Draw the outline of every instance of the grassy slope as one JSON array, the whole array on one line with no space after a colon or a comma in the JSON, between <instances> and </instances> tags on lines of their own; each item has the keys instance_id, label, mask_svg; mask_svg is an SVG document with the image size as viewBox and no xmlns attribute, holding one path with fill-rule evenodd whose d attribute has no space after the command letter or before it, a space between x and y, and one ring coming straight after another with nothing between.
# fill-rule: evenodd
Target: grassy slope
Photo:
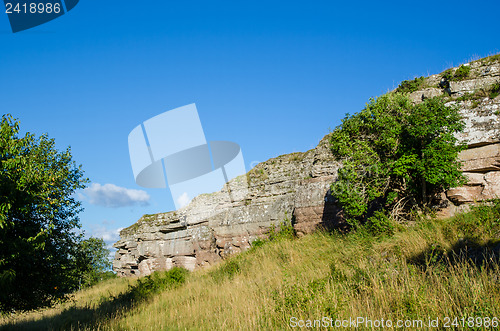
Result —
<instances>
[{"instance_id":1,"label":"grassy slope","mask_svg":"<svg viewBox=\"0 0 500 331\"><path fill-rule=\"evenodd\" d=\"M409 227L401 226L393 237L377 238L361 232L347 235L318 233L298 239L282 239L266 243L209 269L198 271L189 275L185 283L132 303L129 296L117 297L118 293L125 293L136 280L123 279L111 280L77 294L74 301L52 309L2 320L6 329L68 329L72 328L121 330L196 329L208 330L219 329L284 329L289 325L291 316L303 319L319 319L324 316L342 318L365 316L375 319L423 319L449 316L454 317L484 316L500 318L500 271L498 258L500 247L500 202L493 207L481 207L470 213L446 220L423 220Z\"/></svg>"}]
</instances>

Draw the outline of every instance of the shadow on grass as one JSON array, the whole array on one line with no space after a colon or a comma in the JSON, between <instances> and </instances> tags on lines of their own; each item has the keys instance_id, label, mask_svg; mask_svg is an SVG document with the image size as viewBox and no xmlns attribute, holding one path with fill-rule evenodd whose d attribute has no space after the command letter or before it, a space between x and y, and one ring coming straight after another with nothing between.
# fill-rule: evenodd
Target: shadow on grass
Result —
<instances>
[{"instance_id":1,"label":"shadow on grass","mask_svg":"<svg viewBox=\"0 0 500 331\"><path fill-rule=\"evenodd\" d=\"M135 302L128 292L124 295L108 299L93 307L70 307L65 309L57 315L46 317L32 321L16 321L0 327L0 330L60 330L97 329L101 323L129 310L133 306Z\"/></svg>"},{"instance_id":2,"label":"shadow on grass","mask_svg":"<svg viewBox=\"0 0 500 331\"><path fill-rule=\"evenodd\" d=\"M493 263L500 264L500 240L491 240L486 243L482 243L476 238L470 237L466 237L458 241L450 248L446 249L441 246L436 244L428 246L425 250L418 254L408 258L407 262L409 263L426 269L431 266L442 265L450 265L454 266L466 262L477 267L485 266L493 262Z\"/></svg>"},{"instance_id":3,"label":"shadow on grass","mask_svg":"<svg viewBox=\"0 0 500 331\"><path fill-rule=\"evenodd\" d=\"M99 304L86 307L68 307L57 315L44 317L40 319L32 321L16 321L0 327L0 330L71 330L87 329L90 330L98 329L107 321L124 314L131 309L137 304L146 300L155 294L165 290L179 286L185 282L188 272L187 270L179 268L174 268L166 272L156 272L149 276L140 279L136 285L130 286L127 291L116 296L103 297Z\"/></svg>"}]
</instances>

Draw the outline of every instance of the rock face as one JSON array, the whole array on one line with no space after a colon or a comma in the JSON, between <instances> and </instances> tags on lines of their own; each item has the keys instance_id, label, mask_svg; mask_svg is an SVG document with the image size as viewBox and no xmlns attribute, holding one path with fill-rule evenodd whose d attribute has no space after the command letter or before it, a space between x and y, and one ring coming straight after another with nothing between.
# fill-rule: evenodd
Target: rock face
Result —
<instances>
[{"instance_id":1,"label":"rock face","mask_svg":"<svg viewBox=\"0 0 500 331\"><path fill-rule=\"evenodd\" d=\"M286 219L293 219L299 233L309 233L320 224L335 226L335 213L329 211L330 202L325 204L325 197L331 183L335 178L339 164L334 160L328 147L328 140L326 136L316 148L304 153L296 153L280 156L259 164L245 176L238 177L231 181L219 192L197 196L188 206L173 212L143 216L137 223L119 232L122 239L113 245L117 248L113 268L120 276L147 275L156 270L166 270L174 266L179 266L191 270L211 264L229 255L240 252L248 248L253 240L263 237L272 225L278 225Z\"/></svg>"},{"instance_id":2,"label":"rock face","mask_svg":"<svg viewBox=\"0 0 500 331\"><path fill-rule=\"evenodd\" d=\"M147 275L156 270L167 270L176 265L191 270L212 264L221 259L249 248L253 240L263 237L272 225L277 225L286 219L290 219L299 235L310 233L320 226L329 228L346 226L341 221L340 213L328 194L330 184L335 181L339 164L330 154L327 135L316 148L306 152L283 155L259 164L246 175L232 180L219 192L197 196L188 206L173 212L143 216L138 222L120 232L121 239L114 245L118 250L112 267L120 276ZM436 96L444 96L449 104L458 104L466 124L466 129L458 138L470 147L461 153L460 158L463 162L463 170L469 181L465 186L452 189L443 194L441 216L450 216L468 203L500 197L500 96L495 96L495 84L500 84L500 59L487 59L466 64L471 69L467 78L459 81L443 81L443 73L426 78L421 89L410 94L415 103Z\"/></svg>"},{"instance_id":3,"label":"rock face","mask_svg":"<svg viewBox=\"0 0 500 331\"><path fill-rule=\"evenodd\" d=\"M464 65L470 68L468 77L462 80L449 82L449 88L442 91L448 94L448 104L454 104L458 105L466 125L464 132L457 137L468 145L468 149L460 153L459 158L462 162L462 169L469 180L465 186L451 189L446 192L446 197L451 203L441 212L444 217L452 215L468 203L500 198L500 98L498 94L500 85L500 60L498 56L472 62ZM441 75L433 75L426 80L428 85L439 85L443 80ZM413 99L424 99L429 89L412 93ZM435 96L437 89L433 88ZM456 71L456 67L450 71Z\"/></svg>"},{"instance_id":4,"label":"rock face","mask_svg":"<svg viewBox=\"0 0 500 331\"><path fill-rule=\"evenodd\" d=\"M451 189L447 191L447 198L456 204L460 204L486 200L495 199L500 197L500 143L494 144L469 149L462 152L460 158L463 162L463 168L464 174L468 177L469 181L465 186Z\"/></svg>"}]
</instances>

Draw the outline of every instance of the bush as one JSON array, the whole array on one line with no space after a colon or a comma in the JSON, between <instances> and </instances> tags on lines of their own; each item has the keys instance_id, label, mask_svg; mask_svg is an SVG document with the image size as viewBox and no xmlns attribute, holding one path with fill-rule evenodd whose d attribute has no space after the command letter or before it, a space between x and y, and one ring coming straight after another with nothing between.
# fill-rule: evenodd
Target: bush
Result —
<instances>
[{"instance_id":1,"label":"bush","mask_svg":"<svg viewBox=\"0 0 500 331\"><path fill-rule=\"evenodd\" d=\"M446 80L451 81L453 78L453 71L451 68L446 70L442 73L442 78Z\"/></svg>"},{"instance_id":2,"label":"bush","mask_svg":"<svg viewBox=\"0 0 500 331\"><path fill-rule=\"evenodd\" d=\"M412 80L406 80L400 83L400 84L396 90L396 92L405 93L410 93L418 90L423 87L424 83L424 77L417 77L419 78L415 78Z\"/></svg>"},{"instance_id":3,"label":"bush","mask_svg":"<svg viewBox=\"0 0 500 331\"><path fill-rule=\"evenodd\" d=\"M273 223L267 233L269 242L270 241L289 240L296 238L296 232L290 220L286 219L285 219L281 225L275 226Z\"/></svg>"},{"instance_id":4,"label":"bush","mask_svg":"<svg viewBox=\"0 0 500 331\"><path fill-rule=\"evenodd\" d=\"M470 72L470 66L461 65L455 72L453 79L453 80L460 81L465 79L469 76Z\"/></svg>"},{"instance_id":5,"label":"bush","mask_svg":"<svg viewBox=\"0 0 500 331\"><path fill-rule=\"evenodd\" d=\"M251 247L252 249L256 248L261 247L265 244L266 241L262 239L259 238L255 239L255 240L251 242Z\"/></svg>"},{"instance_id":6,"label":"bush","mask_svg":"<svg viewBox=\"0 0 500 331\"><path fill-rule=\"evenodd\" d=\"M460 81L465 79L469 77L470 73L470 66L468 65L462 65L454 71L453 73L453 69L448 69L444 71L441 75L445 80L450 81Z\"/></svg>"},{"instance_id":7,"label":"bush","mask_svg":"<svg viewBox=\"0 0 500 331\"><path fill-rule=\"evenodd\" d=\"M330 139L333 154L342 160L342 166L338 172L338 178L331 188L332 194L344 212L347 222L355 227L366 222L377 211L387 210L387 215L404 218L414 206L425 208L434 195L448 188L462 184L465 180L460 169L460 164L457 160L458 153L466 147L458 144L455 134L464 129L457 107L446 107L442 99L438 98L427 99L421 103L414 106L407 96L399 93L389 93L371 101L360 113L344 118L341 125L332 132Z\"/></svg>"},{"instance_id":8,"label":"bush","mask_svg":"<svg viewBox=\"0 0 500 331\"><path fill-rule=\"evenodd\" d=\"M167 289L177 287L185 282L189 271L185 269L177 267L176 267L164 272L156 272L143 278L139 279L136 285L130 287L126 295L130 296L134 300L142 300L147 298L154 294L155 294Z\"/></svg>"},{"instance_id":9,"label":"bush","mask_svg":"<svg viewBox=\"0 0 500 331\"><path fill-rule=\"evenodd\" d=\"M258 238L251 243L251 249L255 249L264 245L268 242L274 241L287 240L291 240L297 238L296 232L291 222L288 218L286 218L281 224L277 225L271 224L270 229L264 234L268 237L266 239L262 239Z\"/></svg>"},{"instance_id":10,"label":"bush","mask_svg":"<svg viewBox=\"0 0 500 331\"><path fill-rule=\"evenodd\" d=\"M472 238L500 236L500 200L496 200L487 203L483 203L475 206L472 206L470 212L458 215L454 217L454 222L459 225L461 232L461 236Z\"/></svg>"},{"instance_id":11,"label":"bush","mask_svg":"<svg viewBox=\"0 0 500 331\"><path fill-rule=\"evenodd\" d=\"M238 257L234 257L229 259L215 269L209 273L215 282L220 283L226 280L231 280L237 274L241 271L240 261L236 258Z\"/></svg>"},{"instance_id":12,"label":"bush","mask_svg":"<svg viewBox=\"0 0 500 331\"><path fill-rule=\"evenodd\" d=\"M500 83L494 83L496 84L492 84L490 88L489 98L492 99L496 98L500 93Z\"/></svg>"},{"instance_id":13,"label":"bush","mask_svg":"<svg viewBox=\"0 0 500 331\"><path fill-rule=\"evenodd\" d=\"M394 234L395 228L393 223L389 217L385 213L381 211L375 211L372 217L367 218L366 227L369 232L374 235L385 235L390 236Z\"/></svg>"}]
</instances>

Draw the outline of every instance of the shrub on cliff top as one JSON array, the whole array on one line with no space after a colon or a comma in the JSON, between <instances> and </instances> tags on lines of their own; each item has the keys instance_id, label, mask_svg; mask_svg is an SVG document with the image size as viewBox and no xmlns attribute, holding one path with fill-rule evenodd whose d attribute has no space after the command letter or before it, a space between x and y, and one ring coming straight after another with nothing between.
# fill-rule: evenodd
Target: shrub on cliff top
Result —
<instances>
[{"instance_id":1,"label":"shrub on cliff top","mask_svg":"<svg viewBox=\"0 0 500 331\"><path fill-rule=\"evenodd\" d=\"M461 65L455 72L454 77L455 80L463 80L467 78L469 76L470 72L470 66Z\"/></svg>"},{"instance_id":2,"label":"shrub on cliff top","mask_svg":"<svg viewBox=\"0 0 500 331\"><path fill-rule=\"evenodd\" d=\"M402 81L396 90L396 92L407 93L415 92L416 91L423 87L424 81L424 77L417 77L419 78L415 78L412 80L406 80Z\"/></svg>"},{"instance_id":3,"label":"shrub on cliff top","mask_svg":"<svg viewBox=\"0 0 500 331\"><path fill-rule=\"evenodd\" d=\"M468 65L461 65L460 67L455 70L455 72L454 73L452 68L446 70L442 73L442 77L447 80L450 81L460 81L465 79L469 77L470 71L470 66Z\"/></svg>"},{"instance_id":4,"label":"shrub on cliff top","mask_svg":"<svg viewBox=\"0 0 500 331\"><path fill-rule=\"evenodd\" d=\"M440 98L428 99L415 106L405 94L389 93L376 99L372 99L361 112L343 119L342 124L332 132L330 139L332 152L342 160L343 164L338 173L338 180L332 184L331 192L343 209L348 222L355 226L365 222L378 211L386 210L392 218L404 217L412 206L426 207L434 195L446 189L461 184L464 180L457 157L464 146L459 144L454 134L464 129L457 107L447 107Z\"/></svg>"}]
</instances>

